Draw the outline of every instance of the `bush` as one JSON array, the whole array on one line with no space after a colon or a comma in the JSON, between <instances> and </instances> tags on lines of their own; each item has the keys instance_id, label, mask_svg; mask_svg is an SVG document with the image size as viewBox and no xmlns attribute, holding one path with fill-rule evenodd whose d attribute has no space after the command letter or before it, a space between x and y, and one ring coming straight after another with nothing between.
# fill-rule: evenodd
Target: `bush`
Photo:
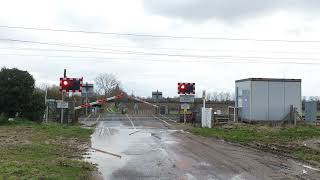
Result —
<instances>
[{"instance_id":1,"label":"bush","mask_svg":"<svg viewBox=\"0 0 320 180\"><path fill-rule=\"evenodd\" d=\"M35 82L33 76L26 71L23 71L15 68L11 69L5 68L1 68L0 73L0 112L4 113L6 116L11 117L15 117L16 113L18 112L22 112L22 111L25 107L32 99L32 95L34 91L34 86Z\"/></svg>"},{"instance_id":2,"label":"bush","mask_svg":"<svg viewBox=\"0 0 320 180\"><path fill-rule=\"evenodd\" d=\"M2 114L0 114L0 126L2 124L6 124L8 122L8 118Z\"/></svg>"},{"instance_id":3,"label":"bush","mask_svg":"<svg viewBox=\"0 0 320 180\"><path fill-rule=\"evenodd\" d=\"M32 98L29 104L28 103L22 113L22 115L23 117L33 121L41 121L44 114L45 109L44 98L45 100L44 94L41 90L37 89L35 89L34 94L33 92Z\"/></svg>"}]
</instances>

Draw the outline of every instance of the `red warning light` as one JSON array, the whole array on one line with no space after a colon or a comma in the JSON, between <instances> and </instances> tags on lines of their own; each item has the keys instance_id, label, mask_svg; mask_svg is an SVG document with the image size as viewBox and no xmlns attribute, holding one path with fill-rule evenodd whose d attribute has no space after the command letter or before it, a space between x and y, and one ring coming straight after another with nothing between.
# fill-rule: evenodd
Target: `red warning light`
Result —
<instances>
[{"instance_id":1,"label":"red warning light","mask_svg":"<svg viewBox=\"0 0 320 180\"><path fill-rule=\"evenodd\" d=\"M67 86L68 85L68 81L66 80L64 80L63 83L64 86Z\"/></svg>"},{"instance_id":2,"label":"red warning light","mask_svg":"<svg viewBox=\"0 0 320 180\"><path fill-rule=\"evenodd\" d=\"M195 94L195 83L178 83L178 94Z\"/></svg>"},{"instance_id":3,"label":"red warning light","mask_svg":"<svg viewBox=\"0 0 320 180\"><path fill-rule=\"evenodd\" d=\"M81 78L70 78L62 77L64 78L60 78L60 91L65 92L82 92L82 87L83 79Z\"/></svg>"}]
</instances>

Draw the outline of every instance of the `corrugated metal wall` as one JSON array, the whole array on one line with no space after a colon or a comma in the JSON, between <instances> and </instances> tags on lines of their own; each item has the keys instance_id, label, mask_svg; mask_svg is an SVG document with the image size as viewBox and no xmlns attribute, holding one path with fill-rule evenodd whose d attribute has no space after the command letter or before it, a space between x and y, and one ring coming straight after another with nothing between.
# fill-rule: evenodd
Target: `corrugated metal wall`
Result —
<instances>
[{"instance_id":1,"label":"corrugated metal wall","mask_svg":"<svg viewBox=\"0 0 320 180\"><path fill-rule=\"evenodd\" d=\"M268 82L268 89L269 93L268 102L268 118L265 120L280 120L284 118L287 114L285 110L286 109L285 102L285 82Z\"/></svg>"},{"instance_id":2,"label":"corrugated metal wall","mask_svg":"<svg viewBox=\"0 0 320 180\"><path fill-rule=\"evenodd\" d=\"M289 112L290 104L297 108L298 111L301 115L301 82L295 82L273 81L244 81L236 83L236 90L238 86L238 96L236 104L242 103L241 113L238 115L243 119L255 121L267 121L282 120ZM246 98L250 100L249 105L244 106L242 101ZM243 95L243 90L248 90L250 97L244 97ZM246 113L249 112L249 114Z\"/></svg>"},{"instance_id":3,"label":"corrugated metal wall","mask_svg":"<svg viewBox=\"0 0 320 180\"><path fill-rule=\"evenodd\" d=\"M308 122L313 122L317 121L317 102L315 101L309 101L305 102L305 120Z\"/></svg>"},{"instance_id":4,"label":"corrugated metal wall","mask_svg":"<svg viewBox=\"0 0 320 180\"><path fill-rule=\"evenodd\" d=\"M236 83L236 97L235 106L239 108L239 117L240 117L244 119L250 119L251 103L251 98L250 100L251 94L251 82L249 81L243 81L245 82ZM244 106L246 107L243 107Z\"/></svg>"},{"instance_id":5,"label":"corrugated metal wall","mask_svg":"<svg viewBox=\"0 0 320 180\"><path fill-rule=\"evenodd\" d=\"M266 83L263 81L252 81L252 91L251 98L252 112L250 120L264 120L268 119L268 83Z\"/></svg>"}]
</instances>

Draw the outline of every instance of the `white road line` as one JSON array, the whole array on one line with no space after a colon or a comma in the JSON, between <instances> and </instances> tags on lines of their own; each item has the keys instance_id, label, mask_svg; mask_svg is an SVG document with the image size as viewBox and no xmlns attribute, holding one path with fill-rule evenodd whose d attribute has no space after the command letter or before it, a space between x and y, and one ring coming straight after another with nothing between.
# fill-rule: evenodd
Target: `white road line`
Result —
<instances>
[{"instance_id":1,"label":"white road line","mask_svg":"<svg viewBox=\"0 0 320 180\"><path fill-rule=\"evenodd\" d=\"M126 113L126 116L130 121L134 129L136 129L132 120L131 121L131 117L130 119L129 117Z\"/></svg>"},{"instance_id":2,"label":"white road line","mask_svg":"<svg viewBox=\"0 0 320 180\"><path fill-rule=\"evenodd\" d=\"M107 126L108 134L111 135L111 133L108 127Z\"/></svg>"},{"instance_id":3,"label":"white road line","mask_svg":"<svg viewBox=\"0 0 320 180\"><path fill-rule=\"evenodd\" d=\"M88 114L90 115L86 117L85 120L86 121L90 118L92 114Z\"/></svg>"},{"instance_id":4,"label":"white road line","mask_svg":"<svg viewBox=\"0 0 320 180\"><path fill-rule=\"evenodd\" d=\"M97 121L99 121L101 116L101 115L100 113L97 119Z\"/></svg>"},{"instance_id":5,"label":"white road line","mask_svg":"<svg viewBox=\"0 0 320 180\"><path fill-rule=\"evenodd\" d=\"M320 170L316 168L314 168L310 166L306 165L301 165L305 168L308 168L309 169L320 172Z\"/></svg>"},{"instance_id":6,"label":"white road line","mask_svg":"<svg viewBox=\"0 0 320 180\"><path fill-rule=\"evenodd\" d=\"M155 119L159 120L170 126L172 125L170 124L164 120L161 119L153 115L152 115Z\"/></svg>"},{"instance_id":7,"label":"white road line","mask_svg":"<svg viewBox=\"0 0 320 180\"><path fill-rule=\"evenodd\" d=\"M176 123L177 121L171 119L163 115L159 114L160 116L168 120Z\"/></svg>"}]
</instances>

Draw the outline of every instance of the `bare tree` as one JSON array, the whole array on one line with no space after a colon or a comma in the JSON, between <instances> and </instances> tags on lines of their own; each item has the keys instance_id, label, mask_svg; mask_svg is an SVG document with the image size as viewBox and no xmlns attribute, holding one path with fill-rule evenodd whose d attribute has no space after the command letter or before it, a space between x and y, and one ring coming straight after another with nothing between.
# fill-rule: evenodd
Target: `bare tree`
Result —
<instances>
[{"instance_id":1,"label":"bare tree","mask_svg":"<svg viewBox=\"0 0 320 180\"><path fill-rule=\"evenodd\" d=\"M218 102L219 101L218 92L212 92L211 100L215 102Z\"/></svg>"},{"instance_id":2,"label":"bare tree","mask_svg":"<svg viewBox=\"0 0 320 180\"><path fill-rule=\"evenodd\" d=\"M111 94L113 94L114 91L119 89L120 85L120 81L118 80L114 74L104 73L98 75L95 80L95 83L97 87L97 92L102 95L107 96Z\"/></svg>"},{"instance_id":3,"label":"bare tree","mask_svg":"<svg viewBox=\"0 0 320 180\"><path fill-rule=\"evenodd\" d=\"M231 94L229 92L225 92L225 99L223 100L227 101L231 101Z\"/></svg>"},{"instance_id":4,"label":"bare tree","mask_svg":"<svg viewBox=\"0 0 320 180\"><path fill-rule=\"evenodd\" d=\"M234 94L232 94L229 92L222 92L212 91L214 92L210 93L210 100L214 102L229 102L234 100Z\"/></svg>"},{"instance_id":5,"label":"bare tree","mask_svg":"<svg viewBox=\"0 0 320 180\"><path fill-rule=\"evenodd\" d=\"M212 100L210 91L208 94L207 92L207 94L206 97L207 95L207 100L211 101Z\"/></svg>"}]
</instances>

